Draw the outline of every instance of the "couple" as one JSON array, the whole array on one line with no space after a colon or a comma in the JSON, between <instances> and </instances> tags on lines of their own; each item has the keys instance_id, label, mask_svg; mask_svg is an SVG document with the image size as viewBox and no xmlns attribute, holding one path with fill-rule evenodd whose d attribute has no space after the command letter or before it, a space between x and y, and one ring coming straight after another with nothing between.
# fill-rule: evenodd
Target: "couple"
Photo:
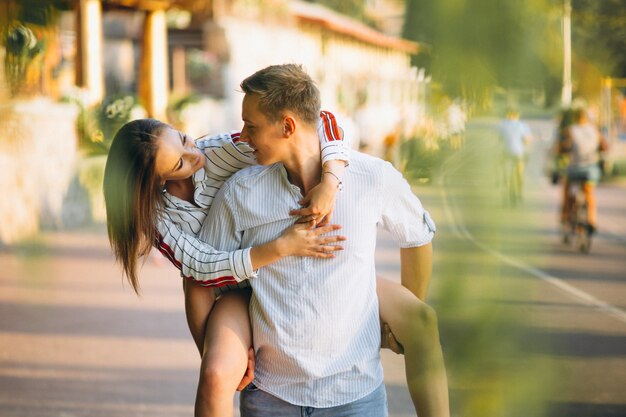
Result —
<instances>
[{"instance_id":1,"label":"couple","mask_svg":"<svg viewBox=\"0 0 626 417\"><path fill-rule=\"evenodd\" d=\"M409 389L419 416L448 416L447 384L434 312L418 299L425 296L431 272L433 224L401 174L382 160L343 149L332 114L322 112L321 124L319 92L310 77L297 65L277 65L260 70L242 82L244 127L240 138L224 135L194 142L169 126L153 120L133 121L122 127L114 139L105 170L105 193L109 236L113 249L135 289L139 289L136 274L137 258L155 245L192 280L185 280L186 306L189 326L203 357L196 406L196 416L232 416L232 394L238 387L243 389L240 399L242 416L316 415L323 416L385 416L387 412L379 350L381 345L380 320L387 325L404 348ZM392 233L401 248L402 286L376 277L373 258L378 224ZM336 244L345 238L328 234L339 228L328 223L331 213L349 240L344 250ZM198 281L215 289L198 286Z\"/></svg>"}]
</instances>

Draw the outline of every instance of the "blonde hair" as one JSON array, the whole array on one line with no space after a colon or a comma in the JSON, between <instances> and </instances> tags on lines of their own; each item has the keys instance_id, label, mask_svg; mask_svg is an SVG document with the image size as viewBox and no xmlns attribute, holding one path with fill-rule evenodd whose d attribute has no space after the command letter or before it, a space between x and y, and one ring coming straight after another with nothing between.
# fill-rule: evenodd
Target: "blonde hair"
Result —
<instances>
[{"instance_id":1,"label":"blonde hair","mask_svg":"<svg viewBox=\"0 0 626 417\"><path fill-rule=\"evenodd\" d=\"M240 85L243 92L247 94L255 94L259 96L259 110L271 121L276 122L282 117L285 110L293 111L297 115L306 123L315 126L319 118L321 104L319 91L311 77L305 72L301 65L295 64L284 64L266 67L243 80Z\"/></svg>"}]
</instances>

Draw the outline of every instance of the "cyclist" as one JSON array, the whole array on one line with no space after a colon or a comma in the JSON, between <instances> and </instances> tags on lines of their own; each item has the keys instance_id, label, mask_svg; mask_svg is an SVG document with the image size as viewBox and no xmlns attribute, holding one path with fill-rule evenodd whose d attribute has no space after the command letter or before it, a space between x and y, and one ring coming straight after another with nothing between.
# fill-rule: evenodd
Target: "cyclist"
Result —
<instances>
[{"instance_id":1,"label":"cyclist","mask_svg":"<svg viewBox=\"0 0 626 417\"><path fill-rule=\"evenodd\" d=\"M514 109L508 109L506 117L501 123L499 128L501 141L503 142L504 148L502 166L506 189L505 199L508 198L510 203L514 205L520 200L522 196L524 172L525 168L526 146L533 136L528 125L519 119L519 112Z\"/></svg>"},{"instance_id":2,"label":"cyclist","mask_svg":"<svg viewBox=\"0 0 626 417\"><path fill-rule=\"evenodd\" d=\"M563 191L563 198L561 208L561 221L565 228L573 205L573 199L571 187L573 183L580 183L585 196L587 208L587 226L589 235L597 230L597 216L595 196L595 184L599 181L601 174L599 163L599 152L604 140L595 125L590 122L587 111L583 108L573 110L573 124L567 128L563 139L559 144L559 153L569 156L569 165L566 170Z\"/></svg>"}]
</instances>

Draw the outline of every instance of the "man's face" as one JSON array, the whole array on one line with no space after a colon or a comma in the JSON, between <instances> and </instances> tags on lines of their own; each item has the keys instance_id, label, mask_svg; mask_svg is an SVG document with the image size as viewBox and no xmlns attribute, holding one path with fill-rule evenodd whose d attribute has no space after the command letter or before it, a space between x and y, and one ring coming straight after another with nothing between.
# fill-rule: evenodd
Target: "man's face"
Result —
<instances>
[{"instance_id":1,"label":"man's face","mask_svg":"<svg viewBox=\"0 0 626 417\"><path fill-rule=\"evenodd\" d=\"M262 165L268 165L281 161L282 149L285 144L283 138L283 129L281 121L272 122L259 110L258 105L259 97L255 94L245 94L242 106L242 118L244 122L244 126L241 133L241 140L247 141L254 150L254 154L258 163Z\"/></svg>"}]
</instances>

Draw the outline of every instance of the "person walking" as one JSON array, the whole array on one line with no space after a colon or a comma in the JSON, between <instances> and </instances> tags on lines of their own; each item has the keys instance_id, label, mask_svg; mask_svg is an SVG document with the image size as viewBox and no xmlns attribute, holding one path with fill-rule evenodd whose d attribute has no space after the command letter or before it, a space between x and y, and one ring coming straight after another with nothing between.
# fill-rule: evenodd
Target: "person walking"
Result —
<instances>
[{"instance_id":1,"label":"person walking","mask_svg":"<svg viewBox=\"0 0 626 417\"><path fill-rule=\"evenodd\" d=\"M501 165L504 188L504 203L514 207L522 200L524 181L525 169L526 147L533 136L528 125L520 120L520 116L518 111L514 109L509 109L504 120L500 123L499 133L503 149L501 160Z\"/></svg>"}]
</instances>

